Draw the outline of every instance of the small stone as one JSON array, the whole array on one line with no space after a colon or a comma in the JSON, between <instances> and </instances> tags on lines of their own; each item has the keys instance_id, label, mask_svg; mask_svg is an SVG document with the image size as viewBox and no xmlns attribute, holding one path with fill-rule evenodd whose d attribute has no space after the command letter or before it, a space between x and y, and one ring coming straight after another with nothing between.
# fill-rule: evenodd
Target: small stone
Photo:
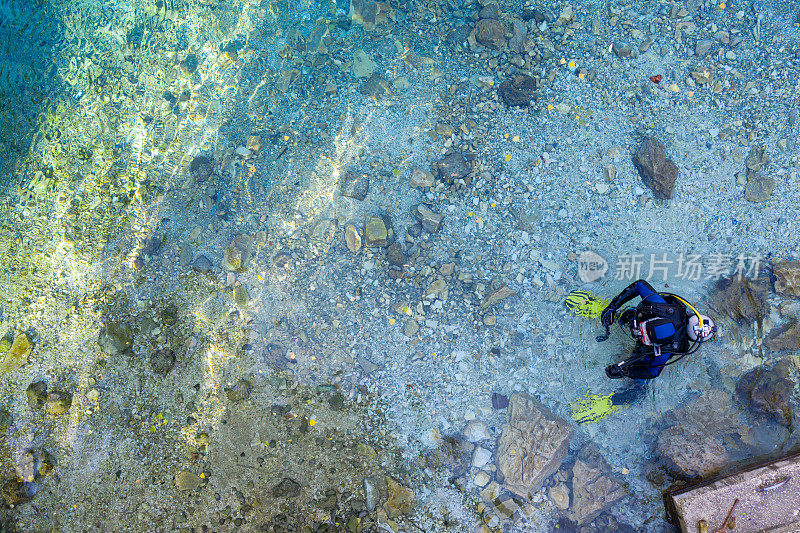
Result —
<instances>
[{"instance_id":1,"label":"small stone","mask_svg":"<svg viewBox=\"0 0 800 533\"><path fill-rule=\"evenodd\" d=\"M15 507L31 500L26 491L24 482L15 478L13 478L4 484L0 491L5 505L12 508Z\"/></svg>"},{"instance_id":2,"label":"small stone","mask_svg":"<svg viewBox=\"0 0 800 533\"><path fill-rule=\"evenodd\" d=\"M615 41L612 46L612 50L618 57L622 58L626 58L631 55L632 49L630 45L626 43Z\"/></svg>"},{"instance_id":3,"label":"small stone","mask_svg":"<svg viewBox=\"0 0 800 533\"><path fill-rule=\"evenodd\" d=\"M412 213L417 220L421 223L424 230L429 233L436 233L441 230L443 223L444 215L434 212L421 203L414 208Z\"/></svg>"},{"instance_id":4,"label":"small stone","mask_svg":"<svg viewBox=\"0 0 800 533\"><path fill-rule=\"evenodd\" d=\"M169 373L176 363L176 357L174 351L167 349L160 349L153 352L150 356L150 364L151 368L155 374L164 377Z\"/></svg>"},{"instance_id":5,"label":"small stone","mask_svg":"<svg viewBox=\"0 0 800 533\"><path fill-rule=\"evenodd\" d=\"M29 406L32 409L42 408L47 400L47 384L43 381L39 381L30 384L26 390L26 394Z\"/></svg>"},{"instance_id":6,"label":"small stone","mask_svg":"<svg viewBox=\"0 0 800 533\"><path fill-rule=\"evenodd\" d=\"M354 54L352 69L353 75L357 78L368 78L377 70L378 66L363 50L359 49Z\"/></svg>"},{"instance_id":7,"label":"small stone","mask_svg":"<svg viewBox=\"0 0 800 533\"><path fill-rule=\"evenodd\" d=\"M481 9L479 13L479 18L484 19L500 19L500 13L499 6L495 3L490 3Z\"/></svg>"},{"instance_id":8,"label":"small stone","mask_svg":"<svg viewBox=\"0 0 800 533\"><path fill-rule=\"evenodd\" d=\"M388 246L386 254L387 259L390 264L398 266L402 266L406 264L408 260L400 244L396 242Z\"/></svg>"},{"instance_id":9,"label":"small stone","mask_svg":"<svg viewBox=\"0 0 800 533\"><path fill-rule=\"evenodd\" d=\"M468 175L469 171L463 152L456 151L445 155L445 156L434 164L436 168L440 178L448 184L457 179L462 179Z\"/></svg>"},{"instance_id":10,"label":"small stone","mask_svg":"<svg viewBox=\"0 0 800 533\"><path fill-rule=\"evenodd\" d=\"M563 26L569 23L573 18L574 14L572 6L570 4L566 4L562 11L556 20L554 24L555 27Z\"/></svg>"},{"instance_id":11,"label":"small stone","mask_svg":"<svg viewBox=\"0 0 800 533\"><path fill-rule=\"evenodd\" d=\"M349 250L353 253L357 253L360 251L362 244L361 237L354 225L348 224L345 228L344 236L346 245Z\"/></svg>"},{"instance_id":12,"label":"small stone","mask_svg":"<svg viewBox=\"0 0 800 533\"><path fill-rule=\"evenodd\" d=\"M195 183L202 183L208 180L213 174L213 161L211 158L204 156L195 156L189 166L189 173Z\"/></svg>"},{"instance_id":13,"label":"small stone","mask_svg":"<svg viewBox=\"0 0 800 533\"><path fill-rule=\"evenodd\" d=\"M548 490L548 496L557 508L561 510L565 510L569 508L569 488L563 483L559 483Z\"/></svg>"},{"instance_id":14,"label":"small stone","mask_svg":"<svg viewBox=\"0 0 800 533\"><path fill-rule=\"evenodd\" d=\"M396 90L403 91L409 89L411 85L410 81L404 76L399 76L393 80L393 85Z\"/></svg>"},{"instance_id":15,"label":"small stone","mask_svg":"<svg viewBox=\"0 0 800 533\"><path fill-rule=\"evenodd\" d=\"M708 39L701 39L696 42L695 47L695 54L700 57L705 57L710 51L713 43L714 42Z\"/></svg>"},{"instance_id":16,"label":"small stone","mask_svg":"<svg viewBox=\"0 0 800 533\"><path fill-rule=\"evenodd\" d=\"M385 497L387 490L387 484L385 478L371 477L366 477L364 480L365 504L366 507L369 512L374 512L378 506Z\"/></svg>"},{"instance_id":17,"label":"small stone","mask_svg":"<svg viewBox=\"0 0 800 533\"><path fill-rule=\"evenodd\" d=\"M61 391L54 391L47 394L46 404L48 412L52 415L57 416L66 414L72 405L72 395L69 393Z\"/></svg>"},{"instance_id":18,"label":"small stone","mask_svg":"<svg viewBox=\"0 0 800 533\"><path fill-rule=\"evenodd\" d=\"M416 336L419 330L419 324L415 320L410 318L405 322L404 329L404 335L410 338Z\"/></svg>"},{"instance_id":19,"label":"small stone","mask_svg":"<svg viewBox=\"0 0 800 533\"><path fill-rule=\"evenodd\" d=\"M413 187L418 187L420 188L433 186L435 182L435 178L433 174L426 170L422 169L418 167L413 167L411 178L409 184Z\"/></svg>"},{"instance_id":20,"label":"small stone","mask_svg":"<svg viewBox=\"0 0 800 533\"><path fill-rule=\"evenodd\" d=\"M408 487L402 485L396 482L391 477L386 477L388 496L385 505L387 513L390 517L395 517L411 513L415 499L413 491Z\"/></svg>"},{"instance_id":21,"label":"small stone","mask_svg":"<svg viewBox=\"0 0 800 533\"><path fill-rule=\"evenodd\" d=\"M759 203L768 201L771 197L775 184L775 180L771 176L755 171L747 169L747 181L745 191L745 199L751 202Z\"/></svg>"},{"instance_id":22,"label":"small stone","mask_svg":"<svg viewBox=\"0 0 800 533\"><path fill-rule=\"evenodd\" d=\"M12 424L13 420L11 414L5 409L0 409L0 432L3 432Z\"/></svg>"},{"instance_id":23,"label":"small stone","mask_svg":"<svg viewBox=\"0 0 800 533\"><path fill-rule=\"evenodd\" d=\"M293 498L299 496L301 493L301 487L299 483L288 477L284 477L282 481L272 488L272 495L276 498Z\"/></svg>"},{"instance_id":24,"label":"small stone","mask_svg":"<svg viewBox=\"0 0 800 533\"><path fill-rule=\"evenodd\" d=\"M368 218L365 225L365 245L368 247L386 247L389 242L389 231L382 217L372 215Z\"/></svg>"},{"instance_id":25,"label":"small stone","mask_svg":"<svg viewBox=\"0 0 800 533\"><path fill-rule=\"evenodd\" d=\"M243 378L238 380L234 385L226 390L226 395L229 401L233 403L239 403L249 398L251 391L251 385L249 381Z\"/></svg>"},{"instance_id":26,"label":"small stone","mask_svg":"<svg viewBox=\"0 0 800 533\"><path fill-rule=\"evenodd\" d=\"M464 430L464 437L471 443L477 443L481 441L491 439L486 424L480 421L474 420L469 422Z\"/></svg>"},{"instance_id":27,"label":"small stone","mask_svg":"<svg viewBox=\"0 0 800 533\"><path fill-rule=\"evenodd\" d=\"M191 76L195 72L199 65L199 62L197 58L196 54L193 53L186 56L179 64L182 74L186 76Z\"/></svg>"},{"instance_id":28,"label":"small stone","mask_svg":"<svg viewBox=\"0 0 800 533\"><path fill-rule=\"evenodd\" d=\"M248 235L242 234L236 237L230 242L225 251L222 262L222 267L230 271L241 272L247 270L247 264L250 254L249 250L252 240Z\"/></svg>"},{"instance_id":29,"label":"small stone","mask_svg":"<svg viewBox=\"0 0 800 533\"><path fill-rule=\"evenodd\" d=\"M261 137L257 135L251 135L248 139L246 145L247 149L254 153L260 151L262 146L263 142Z\"/></svg>"},{"instance_id":30,"label":"small stone","mask_svg":"<svg viewBox=\"0 0 800 533\"><path fill-rule=\"evenodd\" d=\"M240 285L234 288L234 300L240 308L245 308L247 305L249 300L249 296L245 287Z\"/></svg>"},{"instance_id":31,"label":"small stone","mask_svg":"<svg viewBox=\"0 0 800 533\"><path fill-rule=\"evenodd\" d=\"M485 309L492 306L509 297L517 295L517 293L511 289L506 285L502 285L501 287L491 292L485 296L481 304L481 308Z\"/></svg>"},{"instance_id":32,"label":"small stone","mask_svg":"<svg viewBox=\"0 0 800 533\"><path fill-rule=\"evenodd\" d=\"M509 404L509 400L508 396L498 393L492 393L492 399L491 397L492 405L493 409L498 410L507 408Z\"/></svg>"},{"instance_id":33,"label":"small stone","mask_svg":"<svg viewBox=\"0 0 800 533\"><path fill-rule=\"evenodd\" d=\"M700 84L706 84L711 80L713 76L713 72L706 68L702 68L691 72L691 76L695 83Z\"/></svg>"},{"instance_id":34,"label":"small stone","mask_svg":"<svg viewBox=\"0 0 800 533\"><path fill-rule=\"evenodd\" d=\"M475 476L473 480L476 486L483 488L488 484L491 479L487 473L483 471L479 471Z\"/></svg>"},{"instance_id":35,"label":"small stone","mask_svg":"<svg viewBox=\"0 0 800 533\"><path fill-rule=\"evenodd\" d=\"M204 479L191 472L185 470L178 473L175 479L178 490L183 491L193 491L200 487Z\"/></svg>"},{"instance_id":36,"label":"small stone","mask_svg":"<svg viewBox=\"0 0 800 533\"><path fill-rule=\"evenodd\" d=\"M476 41L485 46L497 50L501 50L505 47L506 41L506 34L508 30L504 24L495 19L480 19L475 27L474 36Z\"/></svg>"},{"instance_id":37,"label":"small stone","mask_svg":"<svg viewBox=\"0 0 800 533\"><path fill-rule=\"evenodd\" d=\"M448 291L447 284L445 280L441 278L437 278L437 279L430 283L427 288L425 292L425 297L429 299L437 298L442 299L446 299L448 295Z\"/></svg>"},{"instance_id":38,"label":"small stone","mask_svg":"<svg viewBox=\"0 0 800 533\"><path fill-rule=\"evenodd\" d=\"M0 374L6 373L18 369L26 363L33 349L33 345L25 332L17 335L10 347L2 356L0 363Z\"/></svg>"},{"instance_id":39,"label":"small stone","mask_svg":"<svg viewBox=\"0 0 800 533\"><path fill-rule=\"evenodd\" d=\"M332 410L339 411L343 409L344 405L344 396L340 392L336 392L328 397L328 403ZM359 443L356 448L357 452L360 445L368 446L363 443Z\"/></svg>"},{"instance_id":40,"label":"small stone","mask_svg":"<svg viewBox=\"0 0 800 533\"><path fill-rule=\"evenodd\" d=\"M754 145L751 149L745 159L745 164L748 170L755 171L760 171L764 167L770 163L770 159L763 145Z\"/></svg>"},{"instance_id":41,"label":"small stone","mask_svg":"<svg viewBox=\"0 0 800 533\"><path fill-rule=\"evenodd\" d=\"M199 255L191 264L192 268L197 271L203 273L210 273L213 267L212 262L204 255Z\"/></svg>"},{"instance_id":42,"label":"small stone","mask_svg":"<svg viewBox=\"0 0 800 533\"><path fill-rule=\"evenodd\" d=\"M243 159L247 159L251 157L252 155L252 150L249 149L243 146L239 146L235 151L235 154L243 158Z\"/></svg>"},{"instance_id":43,"label":"small stone","mask_svg":"<svg viewBox=\"0 0 800 533\"><path fill-rule=\"evenodd\" d=\"M476 468L482 468L490 462L492 458L492 453L488 450L484 448L480 447L476 447L473 457L472 466Z\"/></svg>"},{"instance_id":44,"label":"small stone","mask_svg":"<svg viewBox=\"0 0 800 533\"><path fill-rule=\"evenodd\" d=\"M103 352L112 356L121 354L125 352L131 347L133 340L133 335L130 327L125 322L111 322L101 329L98 340L98 344Z\"/></svg>"}]
</instances>

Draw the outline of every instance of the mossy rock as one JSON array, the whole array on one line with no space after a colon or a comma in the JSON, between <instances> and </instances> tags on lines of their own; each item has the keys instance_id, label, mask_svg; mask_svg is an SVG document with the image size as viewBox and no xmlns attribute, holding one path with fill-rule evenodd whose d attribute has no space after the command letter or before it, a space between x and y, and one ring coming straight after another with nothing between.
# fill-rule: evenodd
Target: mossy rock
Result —
<instances>
[{"instance_id":1,"label":"mossy rock","mask_svg":"<svg viewBox=\"0 0 800 533\"><path fill-rule=\"evenodd\" d=\"M18 369L26 363L33 349L33 345L27 334L23 333L15 338L8 351L5 352L0 363L0 374L9 372Z\"/></svg>"}]
</instances>

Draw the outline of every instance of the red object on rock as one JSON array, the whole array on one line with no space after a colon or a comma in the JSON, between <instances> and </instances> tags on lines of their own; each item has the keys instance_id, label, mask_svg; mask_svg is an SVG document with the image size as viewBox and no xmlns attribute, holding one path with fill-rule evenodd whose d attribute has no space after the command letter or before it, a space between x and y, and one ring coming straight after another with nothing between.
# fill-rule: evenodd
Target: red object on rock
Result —
<instances>
[{"instance_id":1,"label":"red object on rock","mask_svg":"<svg viewBox=\"0 0 800 533\"><path fill-rule=\"evenodd\" d=\"M662 75L658 74L660 75L655 75L650 77L650 80L654 83L659 83L663 79Z\"/></svg>"}]
</instances>

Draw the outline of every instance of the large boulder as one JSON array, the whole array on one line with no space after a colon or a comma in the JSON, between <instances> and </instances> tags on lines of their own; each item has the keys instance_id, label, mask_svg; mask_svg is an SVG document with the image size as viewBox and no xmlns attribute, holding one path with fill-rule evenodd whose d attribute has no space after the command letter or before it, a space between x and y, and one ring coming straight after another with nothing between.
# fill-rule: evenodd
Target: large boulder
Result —
<instances>
[{"instance_id":1,"label":"large boulder","mask_svg":"<svg viewBox=\"0 0 800 533\"><path fill-rule=\"evenodd\" d=\"M668 199L672 198L674 186L679 171L675 164L666 154L664 145L652 138L648 138L642 144L635 154L633 160L635 166L639 172L645 185L653 190L655 198L662 199Z\"/></svg>"},{"instance_id":2,"label":"large boulder","mask_svg":"<svg viewBox=\"0 0 800 533\"><path fill-rule=\"evenodd\" d=\"M573 431L571 424L555 415L530 396L523 394L514 394L510 399L507 423L502 431L497 450L497 466L505 479L504 488L525 498L540 489L543 481L557 470L562 463L568 450Z\"/></svg>"},{"instance_id":3,"label":"large boulder","mask_svg":"<svg viewBox=\"0 0 800 533\"><path fill-rule=\"evenodd\" d=\"M506 41L506 34L508 30L504 24L495 19L482 19L475 25L474 35L477 42L483 45L496 50L501 50L505 47Z\"/></svg>"},{"instance_id":4,"label":"large boulder","mask_svg":"<svg viewBox=\"0 0 800 533\"><path fill-rule=\"evenodd\" d=\"M591 521L618 501L628 494L619 479L613 474L610 466L607 462L596 450L586 447L581 450L575 462L572 472L572 498L570 507L566 514L567 518L578 525Z\"/></svg>"},{"instance_id":5,"label":"large boulder","mask_svg":"<svg viewBox=\"0 0 800 533\"><path fill-rule=\"evenodd\" d=\"M790 359L783 359L772 367L759 366L744 374L737 383L736 390L739 397L747 404L751 411L772 416L780 423L788 425L792 418L789 402L794 390L795 382L790 378L797 375L797 368Z\"/></svg>"},{"instance_id":6,"label":"large boulder","mask_svg":"<svg viewBox=\"0 0 800 533\"><path fill-rule=\"evenodd\" d=\"M730 459L726 449L717 438L707 433L705 429L692 425L679 424L668 428L661 432L658 438L656 450L661 462L672 474L689 479L701 476L707 476L716 472L729 463Z\"/></svg>"}]
</instances>

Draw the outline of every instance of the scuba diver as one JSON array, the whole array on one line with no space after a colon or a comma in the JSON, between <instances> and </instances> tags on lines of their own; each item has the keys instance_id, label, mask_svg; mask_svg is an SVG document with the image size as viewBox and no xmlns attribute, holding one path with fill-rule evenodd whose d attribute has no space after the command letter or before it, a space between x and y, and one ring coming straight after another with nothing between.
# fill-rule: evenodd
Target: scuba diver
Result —
<instances>
[{"instance_id":1,"label":"scuba diver","mask_svg":"<svg viewBox=\"0 0 800 533\"><path fill-rule=\"evenodd\" d=\"M636 379L652 379L658 376L666 365L672 364L693 353L705 342L713 337L717 329L715 324L709 317L702 315L686 300L674 294L656 291L650 284L643 280L638 280L627 287L610 302L601 313L601 322L607 333L596 338L599 343L608 339L615 315L621 306L638 296L642 300L636 307L625 310L619 317L619 323L625 330L629 330L636 343L632 357L607 367L605 371L608 377L614 379L625 377Z\"/></svg>"}]
</instances>

